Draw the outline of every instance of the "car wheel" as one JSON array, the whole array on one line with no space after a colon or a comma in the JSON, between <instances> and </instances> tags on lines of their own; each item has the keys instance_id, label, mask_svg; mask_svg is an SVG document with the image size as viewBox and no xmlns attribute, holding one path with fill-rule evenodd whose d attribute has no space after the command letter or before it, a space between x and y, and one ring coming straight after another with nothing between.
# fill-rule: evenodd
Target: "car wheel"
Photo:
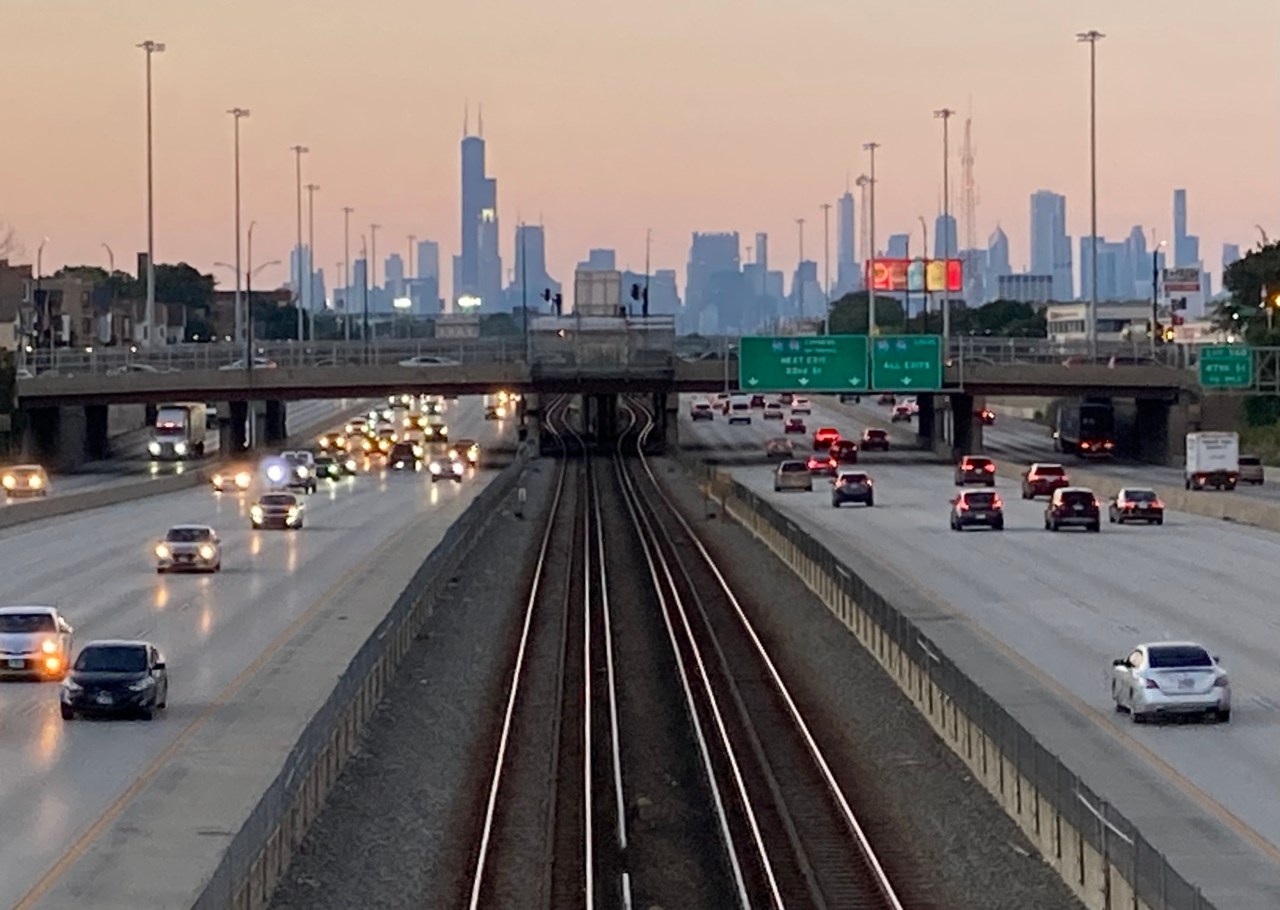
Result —
<instances>
[{"instance_id":1,"label":"car wheel","mask_svg":"<svg viewBox=\"0 0 1280 910\"><path fill-rule=\"evenodd\" d=\"M1231 713L1230 708L1225 710L1218 710L1216 713L1216 718L1219 723L1230 723Z\"/></svg>"},{"instance_id":2,"label":"car wheel","mask_svg":"<svg viewBox=\"0 0 1280 910\"><path fill-rule=\"evenodd\" d=\"M156 574L161 575L165 574L165 569L161 567L157 567L156 570Z\"/></svg>"},{"instance_id":3,"label":"car wheel","mask_svg":"<svg viewBox=\"0 0 1280 910\"><path fill-rule=\"evenodd\" d=\"M993 523L993 530L998 531L1004 531L1004 524L1002 520Z\"/></svg>"},{"instance_id":4,"label":"car wheel","mask_svg":"<svg viewBox=\"0 0 1280 910\"><path fill-rule=\"evenodd\" d=\"M1101 528L1101 524L1100 520L1095 522L1091 525L1087 527L1089 531L1095 533L1099 533Z\"/></svg>"},{"instance_id":5,"label":"car wheel","mask_svg":"<svg viewBox=\"0 0 1280 910\"><path fill-rule=\"evenodd\" d=\"M1057 532L1061 529L1057 521L1051 521L1049 527L1052 532Z\"/></svg>"},{"instance_id":6,"label":"car wheel","mask_svg":"<svg viewBox=\"0 0 1280 910\"><path fill-rule=\"evenodd\" d=\"M1162 526L1164 522L1162 517L1154 520L1154 524Z\"/></svg>"},{"instance_id":7,"label":"car wheel","mask_svg":"<svg viewBox=\"0 0 1280 910\"><path fill-rule=\"evenodd\" d=\"M1022 493L1022 498L1025 500L1031 500L1033 497L1026 488L1023 488Z\"/></svg>"},{"instance_id":8,"label":"car wheel","mask_svg":"<svg viewBox=\"0 0 1280 910\"><path fill-rule=\"evenodd\" d=\"M61 718L65 721L69 721L74 719L75 713L72 709L65 705L60 705L60 712Z\"/></svg>"},{"instance_id":9,"label":"car wheel","mask_svg":"<svg viewBox=\"0 0 1280 910\"><path fill-rule=\"evenodd\" d=\"M1145 723L1147 719L1145 715L1137 710L1131 703L1130 706L1129 711L1133 724L1141 724Z\"/></svg>"},{"instance_id":10,"label":"car wheel","mask_svg":"<svg viewBox=\"0 0 1280 910\"><path fill-rule=\"evenodd\" d=\"M1109 510L1108 515L1109 523L1115 524L1117 522L1117 518L1116 514L1114 510Z\"/></svg>"},{"instance_id":11,"label":"car wheel","mask_svg":"<svg viewBox=\"0 0 1280 910\"><path fill-rule=\"evenodd\" d=\"M874 496L870 496L866 499L865 503L868 508L874 507Z\"/></svg>"},{"instance_id":12,"label":"car wheel","mask_svg":"<svg viewBox=\"0 0 1280 910\"><path fill-rule=\"evenodd\" d=\"M139 709L139 718L147 722L153 720L155 711L154 706L147 706Z\"/></svg>"}]
</instances>

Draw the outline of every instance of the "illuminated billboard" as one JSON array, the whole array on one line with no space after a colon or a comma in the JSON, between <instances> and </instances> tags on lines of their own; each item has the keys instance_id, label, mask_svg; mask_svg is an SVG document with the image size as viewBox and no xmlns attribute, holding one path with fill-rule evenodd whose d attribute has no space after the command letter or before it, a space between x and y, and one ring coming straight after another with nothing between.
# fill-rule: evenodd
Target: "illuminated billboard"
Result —
<instances>
[{"instance_id":1,"label":"illuminated billboard","mask_svg":"<svg viewBox=\"0 0 1280 910\"><path fill-rule=\"evenodd\" d=\"M876 259L869 265L870 279L868 283L873 290L895 292L944 292L957 293L963 291L963 268L961 259L929 260L913 259Z\"/></svg>"}]
</instances>

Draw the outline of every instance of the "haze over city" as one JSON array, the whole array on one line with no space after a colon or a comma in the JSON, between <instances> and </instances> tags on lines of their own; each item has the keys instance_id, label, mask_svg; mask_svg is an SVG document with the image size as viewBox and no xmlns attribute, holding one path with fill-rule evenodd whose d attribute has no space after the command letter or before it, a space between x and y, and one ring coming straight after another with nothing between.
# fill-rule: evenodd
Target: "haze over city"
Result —
<instances>
[{"instance_id":1,"label":"haze over city","mask_svg":"<svg viewBox=\"0 0 1280 910\"><path fill-rule=\"evenodd\" d=\"M407 235L440 242L443 276L458 249L459 159L464 107L483 114L489 173L497 178L504 272L516 262L511 239L518 219L546 224L549 271L564 282L590 247L616 247L619 267L643 270L646 228L653 228L653 266L683 271L693 231L769 232L773 265L790 273L796 257L796 217L808 218L806 256L820 257L822 202L832 202L867 165L862 143L878 141L878 238L915 229L918 215L933 223L941 195L941 134L931 111L945 105L974 120L979 240L1000 224L1010 236L1013 268L1028 267L1028 195L1043 187L1067 196L1067 232L1076 238L1088 233L1088 51L1074 34L1094 27L1108 36L1099 46L1099 234L1119 239L1135 224L1171 233L1171 189L1185 186L1206 269L1217 274L1222 243L1255 244L1255 222L1280 234L1280 137L1274 117L1247 115L1280 108L1273 61L1249 39L1280 27L1280 4L1243 0L1213 10L1186 0L1149 7L1100 1L1048 6L1011 0L959 4L934 0L854 9L831 0L788 3L658 0L629 6L558 0L533 5L506 0L441 9L407 0L355 5L331 2L173 4L141 0L124 5L83 2L7 3L9 77L0 87L10 124L0 218L15 229L28 257L46 235L45 267L100 261L105 241L126 268L145 243L143 55L134 45L148 38L168 44L155 61L156 254L159 261L188 260L203 270L234 258L231 107L253 111L241 125L245 222L257 221L257 257L287 262L262 280L283 283L295 232L294 144L308 145L304 179L316 182L316 266L330 269L342 256L342 206L354 206L353 235L379 222L379 252L407 251Z\"/></svg>"}]
</instances>

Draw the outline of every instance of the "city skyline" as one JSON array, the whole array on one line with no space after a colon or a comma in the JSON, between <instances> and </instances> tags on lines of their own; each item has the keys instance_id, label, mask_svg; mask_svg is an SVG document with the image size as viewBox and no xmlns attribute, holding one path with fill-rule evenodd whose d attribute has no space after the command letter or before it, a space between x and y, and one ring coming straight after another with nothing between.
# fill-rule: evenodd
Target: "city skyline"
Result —
<instances>
[{"instance_id":1,"label":"city skyline","mask_svg":"<svg viewBox=\"0 0 1280 910\"><path fill-rule=\"evenodd\" d=\"M233 257L230 131L221 112L232 103L255 109L242 134L245 222L256 219L255 259L287 259L294 244L292 143L308 144L307 176L326 185L317 209L315 261L324 265L342 258L342 204L356 207L354 235L376 220L388 238L410 233L437 240L444 255L458 254L458 127L465 106L484 104L489 171L504 187L497 214L503 262L514 262L510 226L538 211L546 228L548 271L562 282L590 247L614 247L621 267L643 270L646 229L652 228L653 267L684 269L693 232L769 233L774 265L790 275L797 259L794 219L808 219L810 260L819 247L820 204L838 201L848 174L866 171L862 141L877 140L877 236L934 222L940 208L941 140L930 110L947 103L974 117L979 238L1004 228L1014 272L1030 265L1025 197L1040 186L1068 196L1067 234L1087 236L1087 59L1074 44L1074 32L1095 26L1109 36L1099 47L1100 235L1123 238L1135 223L1170 237L1169 192L1184 187L1192 197L1190 224L1210 273L1224 244L1253 245L1255 222L1280 235L1277 125L1263 120L1249 144L1204 141L1233 128L1219 98L1239 85L1261 86L1249 103L1264 111L1280 100L1262 60L1228 58L1223 49L1280 14L1273 4L1249 3L1252 25L1178 15L1186 3L1171 3L1158 21L1096 1L1030 14L1011 0L994 0L982 28L946 4L921 2L910 10L876 10L873 22L846 23L831 3L724 19L710 0L679 37L668 32L676 4L660 0L641 18L572 3L550 4L573 15L572 39L554 34L555 13L497 1L485 10L452 10L444 23L458 39L428 66L411 52L415 29L437 29L439 21L410 4L389 3L404 26L389 33L340 8L303 23L296 41L281 41L296 24L294 15L231 0L216 14L141 1L125 11L78 4L74 21L31 4L10 14L11 24L28 38L14 47L14 63L40 92L0 87L0 100L42 140L10 143L0 219L16 229L29 257L44 235L46 272L64 263L98 263L108 242L122 264L145 246L141 59L133 45L147 37L168 43L155 60L157 260L190 262L205 271ZM598 79L589 55L556 55L619 26L619 18L668 47L703 42L704 61L677 65L663 78L614 70ZM858 105L858 116L820 117L821 133L812 132L815 111L844 108L844 85L917 40L904 27L924 10L945 36L909 78ZM646 111L643 143L632 128L594 131L585 143L571 126L590 100L597 117L627 119L637 106ZM783 33L803 36L816 62L800 71L783 61ZM856 58L834 49L873 25L885 40ZM265 75L224 66L226 50L273 59ZM518 68L462 66L464 57L490 45ZM1165 52L1176 43L1198 46L1203 67L1183 68ZM429 112L405 115L406 86L429 93ZM119 132L112 141L86 144L82 136L106 122ZM1164 123L1176 109L1189 141L1170 141ZM958 147L952 141L952 213L959 212ZM255 13L254 35L234 27L236 12ZM288 265L263 273L263 284L284 284ZM788 106L772 74L807 102ZM1005 77L1008 66L1028 66L1026 86ZM335 54L377 66L329 67ZM534 55L555 61L524 77ZM745 82L732 76L749 63L757 75ZM1004 55L998 68L980 61L995 51ZM53 41L67 54L41 52Z\"/></svg>"}]
</instances>

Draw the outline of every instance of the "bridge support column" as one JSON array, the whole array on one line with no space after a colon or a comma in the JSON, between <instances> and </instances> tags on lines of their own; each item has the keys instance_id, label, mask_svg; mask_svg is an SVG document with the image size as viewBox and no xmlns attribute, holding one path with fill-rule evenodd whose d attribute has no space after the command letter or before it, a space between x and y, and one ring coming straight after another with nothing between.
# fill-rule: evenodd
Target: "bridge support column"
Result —
<instances>
[{"instance_id":1,"label":"bridge support column","mask_svg":"<svg viewBox=\"0 0 1280 910\"><path fill-rule=\"evenodd\" d=\"M1137 457L1142 461L1154 464L1174 465L1184 448L1183 442L1189 423L1187 406L1176 406L1162 400L1138 399L1136 405L1134 435Z\"/></svg>"},{"instance_id":2,"label":"bridge support column","mask_svg":"<svg viewBox=\"0 0 1280 910\"><path fill-rule=\"evenodd\" d=\"M276 443L283 442L288 436L286 425L286 402L277 400L267 400L263 409L255 409L255 411L261 410L263 414L263 433L257 438L266 443Z\"/></svg>"},{"instance_id":3,"label":"bridge support column","mask_svg":"<svg viewBox=\"0 0 1280 910\"><path fill-rule=\"evenodd\" d=\"M938 398L932 394L922 394L917 397L919 412L917 416L917 441L920 447L931 451L935 449L937 440L941 439L943 430L941 409L937 408Z\"/></svg>"},{"instance_id":4,"label":"bridge support column","mask_svg":"<svg viewBox=\"0 0 1280 910\"><path fill-rule=\"evenodd\" d=\"M974 396L962 393L950 394L952 433L952 457L957 460L965 454L980 454L983 450L983 438L981 422L974 413Z\"/></svg>"},{"instance_id":5,"label":"bridge support column","mask_svg":"<svg viewBox=\"0 0 1280 910\"><path fill-rule=\"evenodd\" d=\"M590 408L590 425L593 429L594 438L598 444L607 444L616 439L618 426L617 395L593 395L588 399Z\"/></svg>"},{"instance_id":6,"label":"bridge support column","mask_svg":"<svg viewBox=\"0 0 1280 910\"><path fill-rule=\"evenodd\" d=\"M106 459L110 456L109 436L108 432L109 422L109 405L90 405L84 407L85 417L84 454L90 461Z\"/></svg>"},{"instance_id":7,"label":"bridge support column","mask_svg":"<svg viewBox=\"0 0 1280 910\"><path fill-rule=\"evenodd\" d=\"M247 431L248 403L243 401L222 402L218 405L219 419L219 446L220 452L232 457L242 454L247 449L248 436Z\"/></svg>"},{"instance_id":8,"label":"bridge support column","mask_svg":"<svg viewBox=\"0 0 1280 910\"><path fill-rule=\"evenodd\" d=\"M26 426L22 441L22 456L24 460L53 466L58 457L62 418L62 409L57 407L46 407L26 409Z\"/></svg>"}]
</instances>

